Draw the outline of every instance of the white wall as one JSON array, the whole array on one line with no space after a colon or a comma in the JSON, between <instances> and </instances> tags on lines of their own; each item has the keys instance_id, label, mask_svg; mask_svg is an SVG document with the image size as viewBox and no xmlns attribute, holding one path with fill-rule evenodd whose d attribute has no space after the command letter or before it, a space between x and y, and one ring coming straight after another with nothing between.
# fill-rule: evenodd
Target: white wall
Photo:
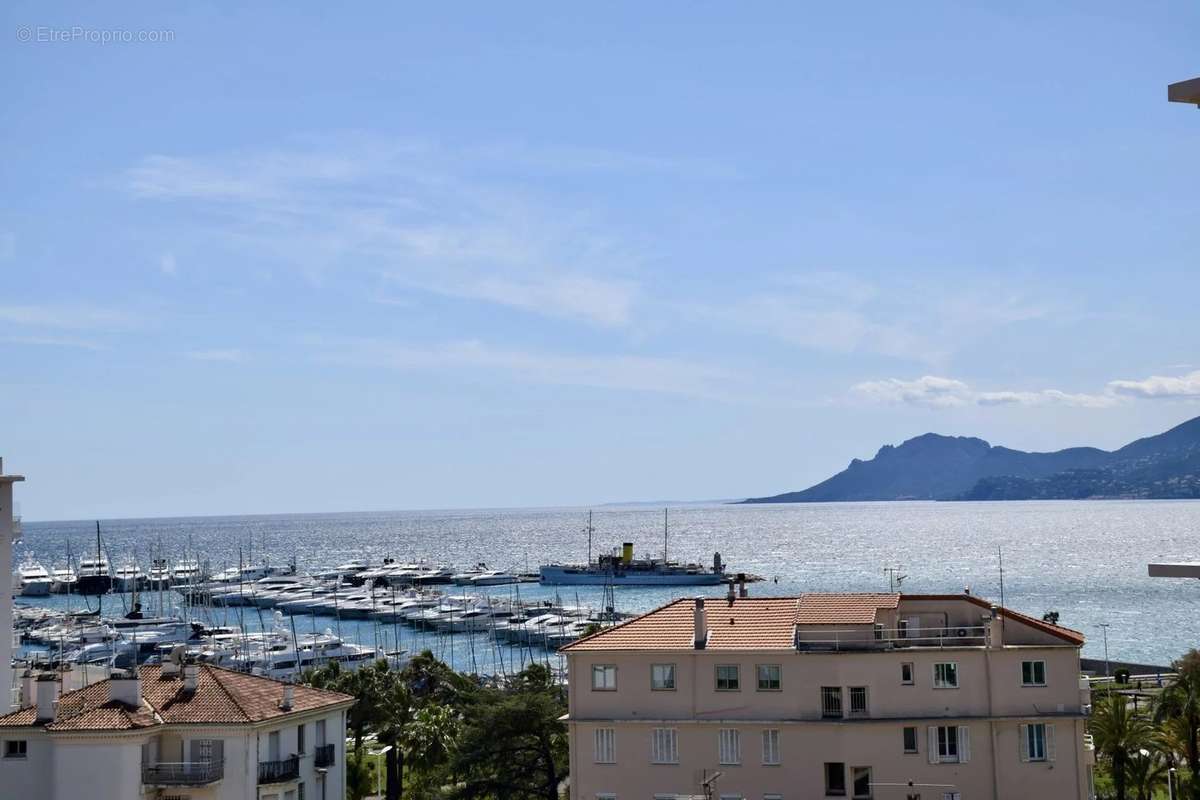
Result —
<instances>
[{"instance_id":1,"label":"white wall","mask_svg":"<svg viewBox=\"0 0 1200 800\"><path fill-rule=\"evenodd\" d=\"M13 680L11 664L12 656L12 618L13 604L12 597L13 587L12 582L13 484L0 478L0 714L8 713L12 706L12 692ZM0 465L0 475L4 471Z\"/></svg>"},{"instance_id":2,"label":"white wall","mask_svg":"<svg viewBox=\"0 0 1200 800\"><path fill-rule=\"evenodd\" d=\"M24 739L27 743L27 759L10 759L0 758L0 794L17 798L33 798L48 797L45 787L50 775L50 746L40 732L6 732L0 734L0 756L4 751L4 741Z\"/></svg>"}]
</instances>

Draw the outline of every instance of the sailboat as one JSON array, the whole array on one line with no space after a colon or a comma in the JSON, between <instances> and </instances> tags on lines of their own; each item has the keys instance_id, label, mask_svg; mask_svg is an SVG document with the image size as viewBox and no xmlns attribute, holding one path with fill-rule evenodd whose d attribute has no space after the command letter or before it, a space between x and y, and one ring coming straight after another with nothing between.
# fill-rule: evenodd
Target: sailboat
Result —
<instances>
[{"instance_id":1,"label":"sailboat","mask_svg":"<svg viewBox=\"0 0 1200 800\"><path fill-rule=\"evenodd\" d=\"M96 527L96 552L94 557L86 557L80 559L75 590L77 594L96 595L105 594L112 590L113 580L109 564L101 552L100 525L97 520Z\"/></svg>"}]
</instances>

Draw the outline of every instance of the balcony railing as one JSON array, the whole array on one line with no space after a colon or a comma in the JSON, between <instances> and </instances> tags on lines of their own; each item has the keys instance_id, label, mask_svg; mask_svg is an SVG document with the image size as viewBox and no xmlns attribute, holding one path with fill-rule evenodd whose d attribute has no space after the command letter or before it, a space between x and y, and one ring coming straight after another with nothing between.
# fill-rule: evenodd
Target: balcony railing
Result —
<instances>
[{"instance_id":1,"label":"balcony railing","mask_svg":"<svg viewBox=\"0 0 1200 800\"><path fill-rule=\"evenodd\" d=\"M938 648L950 646L986 646L989 640L987 626L959 626L961 627L890 629L880 627L833 630L797 630L795 647L800 650L881 650L901 648Z\"/></svg>"},{"instance_id":2,"label":"balcony railing","mask_svg":"<svg viewBox=\"0 0 1200 800\"><path fill-rule=\"evenodd\" d=\"M334 765L334 760L335 748L333 743L329 743L321 746L317 746L314 751L314 767L321 768L329 767Z\"/></svg>"},{"instance_id":3,"label":"balcony railing","mask_svg":"<svg viewBox=\"0 0 1200 800\"><path fill-rule=\"evenodd\" d=\"M223 778L223 760L183 762L164 762L142 765L142 784L150 786L200 786L217 782Z\"/></svg>"},{"instance_id":4,"label":"balcony railing","mask_svg":"<svg viewBox=\"0 0 1200 800\"><path fill-rule=\"evenodd\" d=\"M285 782L297 779L299 775L299 757L294 755L286 759L275 761L260 762L258 772L258 784L265 784Z\"/></svg>"}]
</instances>

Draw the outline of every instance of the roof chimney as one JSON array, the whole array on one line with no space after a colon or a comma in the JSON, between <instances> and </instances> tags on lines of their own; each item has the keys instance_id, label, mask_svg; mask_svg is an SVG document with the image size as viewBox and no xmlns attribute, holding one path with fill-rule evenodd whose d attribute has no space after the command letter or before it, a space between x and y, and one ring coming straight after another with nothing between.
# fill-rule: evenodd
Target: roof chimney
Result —
<instances>
[{"instance_id":1,"label":"roof chimney","mask_svg":"<svg viewBox=\"0 0 1200 800\"><path fill-rule=\"evenodd\" d=\"M118 702L130 707L138 707L141 703L141 686L140 677L136 669L126 671L114 671L109 680L109 702Z\"/></svg>"},{"instance_id":2,"label":"roof chimney","mask_svg":"<svg viewBox=\"0 0 1200 800\"><path fill-rule=\"evenodd\" d=\"M289 711L293 708L294 687L290 684L284 684L283 689L282 697L279 704L280 710Z\"/></svg>"},{"instance_id":3,"label":"roof chimney","mask_svg":"<svg viewBox=\"0 0 1200 800\"><path fill-rule=\"evenodd\" d=\"M740 598L744 598L748 597L748 593L746 585L746 577L745 573L737 573L738 591L738 595Z\"/></svg>"},{"instance_id":4,"label":"roof chimney","mask_svg":"<svg viewBox=\"0 0 1200 800\"><path fill-rule=\"evenodd\" d=\"M704 649L706 645L708 634L706 615L703 598L698 596L695 600L694 617L694 645L695 649Z\"/></svg>"},{"instance_id":5,"label":"roof chimney","mask_svg":"<svg viewBox=\"0 0 1200 800\"><path fill-rule=\"evenodd\" d=\"M36 719L39 723L52 721L56 718L57 704L59 696L59 684L56 676L51 673L45 673L38 676L36 680Z\"/></svg>"},{"instance_id":6,"label":"roof chimney","mask_svg":"<svg viewBox=\"0 0 1200 800\"><path fill-rule=\"evenodd\" d=\"M727 581L727 592L726 599L729 605L733 604L736 597L735 580L732 578Z\"/></svg>"},{"instance_id":7,"label":"roof chimney","mask_svg":"<svg viewBox=\"0 0 1200 800\"><path fill-rule=\"evenodd\" d=\"M32 671L27 669L21 674L20 695L20 709L32 708L36 704L36 687L37 677Z\"/></svg>"},{"instance_id":8,"label":"roof chimney","mask_svg":"<svg viewBox=\"0 0 1200 800\"><path fill-rule=\"evenodd\" d=\"M199 664L193 662L189 663L185 663L182 668L183 680L183 690L189 692L194 692L198 687L200 668Z\"/></svg>"}]
</instances>

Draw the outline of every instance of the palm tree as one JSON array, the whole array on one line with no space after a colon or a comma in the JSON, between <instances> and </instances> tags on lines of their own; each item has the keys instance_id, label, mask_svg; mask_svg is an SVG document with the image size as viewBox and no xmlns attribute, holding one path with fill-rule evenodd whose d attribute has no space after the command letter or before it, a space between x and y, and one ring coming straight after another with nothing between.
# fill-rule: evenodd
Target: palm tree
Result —
<instances>
[{"instance_id":1,"label":"palm tree","mask_svg":"<svg viewBox=\"0 0 1200 800\"><path fill-rule=\"evenodd\" d=\"M1152 741L1149 746L1141 748L1130 756L1127 766L1127 787L1134 792L1136 800L1153 800L1157 789L1165 785L1169 765L1166 753L1159 746L1160 742Z\"/></svg>"},{"instance_id":2,"label":"palm tree","mask_svg":"<svg viewBox=\"0 0 1200 800\"><path fill-rule=\"evenodd\" d=\"M1143 749L1148 749L1153 742L1154 729L1149 719L1133 710L1122 695L1113 692L1095 704L1094 711L1089 727L1094 737L1097 749L1110 761L1117 800L1128 800L1127 783L1131 773L1131 759Z\"/></svg>"},{"instance_id":3,"label":"palm tree","mask_svg":"<svg viewBox=\"0 0 1200 800\"><path fill-rule=\"evenodd\" d=\"M1184 748L1183 753L1192 776L1200 775L1200 652L1193 648L1172 665L1177 677L1163 689L1155 709L1155 719L1160 722L1175 721L1176 729L1182 736ZM1192 779L1191 784L1191 795L1194 800L1200 800L1200 781Z\"/></svg>"}]
</instances>

